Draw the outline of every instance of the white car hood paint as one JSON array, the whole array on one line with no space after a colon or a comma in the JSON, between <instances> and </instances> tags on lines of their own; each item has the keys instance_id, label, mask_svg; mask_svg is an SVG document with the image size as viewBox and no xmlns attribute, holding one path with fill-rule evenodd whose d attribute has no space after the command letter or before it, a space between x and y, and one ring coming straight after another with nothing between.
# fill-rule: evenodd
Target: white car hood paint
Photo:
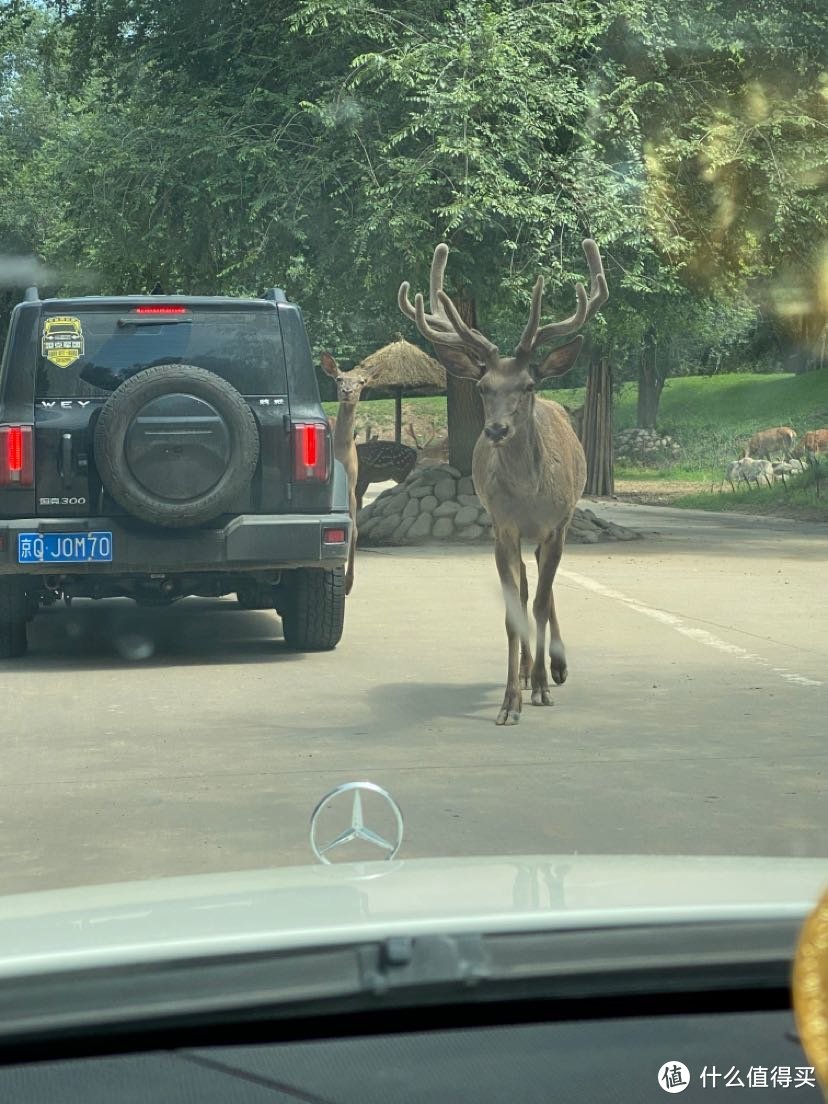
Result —
<instances>
[{"instance_id":1,"label":"white car hood paint","mask_svg":"<svg viewBox=\"0 0 828 1104\"><path fill-rule=\"evenodd\" d=\"M32 893L0 898L0 978L98 966L347 943L399 934L558 930L694 920L804 918L828 884L828 859L612 856L521 856L322 865L175 878Z\"/></svg>"}]
</instances>

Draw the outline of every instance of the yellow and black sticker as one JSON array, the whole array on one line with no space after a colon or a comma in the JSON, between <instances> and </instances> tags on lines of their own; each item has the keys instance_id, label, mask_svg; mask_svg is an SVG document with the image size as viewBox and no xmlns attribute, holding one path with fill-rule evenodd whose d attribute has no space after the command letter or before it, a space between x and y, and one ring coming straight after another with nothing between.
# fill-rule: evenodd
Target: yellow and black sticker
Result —
<instances>
[{"instance_id":1,"label":"yellow and black sticker","mask_svg":"<svg viewBox=\"0 0 828 1104\"><path fill-rule=\"evenodd\" d=\"M42 354L44 358L58 367L65 368L71 365L84 354L84 337L80 319L70 316L56 316L45 320L42 333Z\"/></svg>"}]
</instances>

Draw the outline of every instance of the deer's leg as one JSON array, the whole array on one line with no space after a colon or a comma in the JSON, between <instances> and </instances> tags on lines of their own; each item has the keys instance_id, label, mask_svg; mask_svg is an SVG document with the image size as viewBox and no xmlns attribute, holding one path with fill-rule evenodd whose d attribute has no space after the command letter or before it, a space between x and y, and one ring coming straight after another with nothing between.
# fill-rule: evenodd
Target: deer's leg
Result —
<instances>
[{"instance_id":1,"label":"deer's leg","mask_svg":"<svg viewBox=\"0 0 828 1104\"><path fill-rule=\"evenodd\" d=\"M549 656L552 679L557 684L561 684L566 680L567 672L565 652L556 615L553 590L554 579L563 551L566 529L563 525L559 530L544 542L538 549L538 563L539 573L537 590L533 608L537 628L536 657L532 672L532 703L536 705L552 705L545 667L545 640L547 622L550 628Z\"/></svg>"},{"instance_id":2,"label":"deer's leg","mask_svg":"<svg viewBox=\"0 0 828 1104\"><path fill-rule=\"evenodd\" d=\"M520 595L523 618L523 622L526 627L526 634L521 641L520 676L520 684L522 689L528 689L530 685L530 674L533 663L532 654L529 646L528 629L528 584L525 565L521 555L520 564Z\"/></svg>"},{"instance_id":3,"label":"deer's leg","mask_svg":"<svg viewBox=\"0 0 828 1104\"><path fill-rule=\"evenodd\" d=\"M502 588L506 613L506 628L508 647L507 682L503 703L496 719L496 725L518 724L520 717L522 698L519 678L520 672L519 660L521 643L525 641L528 649L528 623L522 623L523 612L520 600L519 572L520 554L520 541L516 534L505 535L498 533L495 546L495 557Z\"/></svg>"}]
</instances>

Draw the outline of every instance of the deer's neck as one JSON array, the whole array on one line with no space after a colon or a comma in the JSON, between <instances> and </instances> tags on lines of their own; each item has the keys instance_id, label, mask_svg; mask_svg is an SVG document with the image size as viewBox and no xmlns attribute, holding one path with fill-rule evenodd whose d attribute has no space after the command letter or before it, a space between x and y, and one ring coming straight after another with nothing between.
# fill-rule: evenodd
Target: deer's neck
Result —
<instances>
[{"instance_id":1,"label":"deer's neck","mask_svg":"<svg viewBox=\"0 0 828 1104\"><path fill-rule=\"evenodd\" d=\"M334 452L338 460L355 453L354 436L354 429L356 409L356 404L350 403L339 403L333 439L334 443Z\"/></svg>"}]
</instances>

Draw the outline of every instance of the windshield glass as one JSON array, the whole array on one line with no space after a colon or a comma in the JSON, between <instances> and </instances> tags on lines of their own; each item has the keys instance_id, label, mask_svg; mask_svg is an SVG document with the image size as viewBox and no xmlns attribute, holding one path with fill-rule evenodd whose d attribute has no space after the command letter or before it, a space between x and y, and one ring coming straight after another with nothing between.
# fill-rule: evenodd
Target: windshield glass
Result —
<instances>
[{"instance_id":1,"label":"windshield glass","mask_svg":"<svg viewBox=\"0 0 828 1104\"><path fill-rule=\"evenodd\" d=\"M586 855L641 862L693 855L712 880L722 857L828 861L828 588L828 29L819 0L551 3L520 0L158 3L150 0L17 0L0 11L0 339L7 344L0 393L0 684L4 689L0 894L126 881L339 863L543 856L548 875L475 873L475 902L569 908L571 863ZM137 304L174 308L180 296L188 314L129 321ZM620 873L612 884L632 908L643 883ZM439 882L449 911L472 874Z\"/></svg>"}]
</instances>

